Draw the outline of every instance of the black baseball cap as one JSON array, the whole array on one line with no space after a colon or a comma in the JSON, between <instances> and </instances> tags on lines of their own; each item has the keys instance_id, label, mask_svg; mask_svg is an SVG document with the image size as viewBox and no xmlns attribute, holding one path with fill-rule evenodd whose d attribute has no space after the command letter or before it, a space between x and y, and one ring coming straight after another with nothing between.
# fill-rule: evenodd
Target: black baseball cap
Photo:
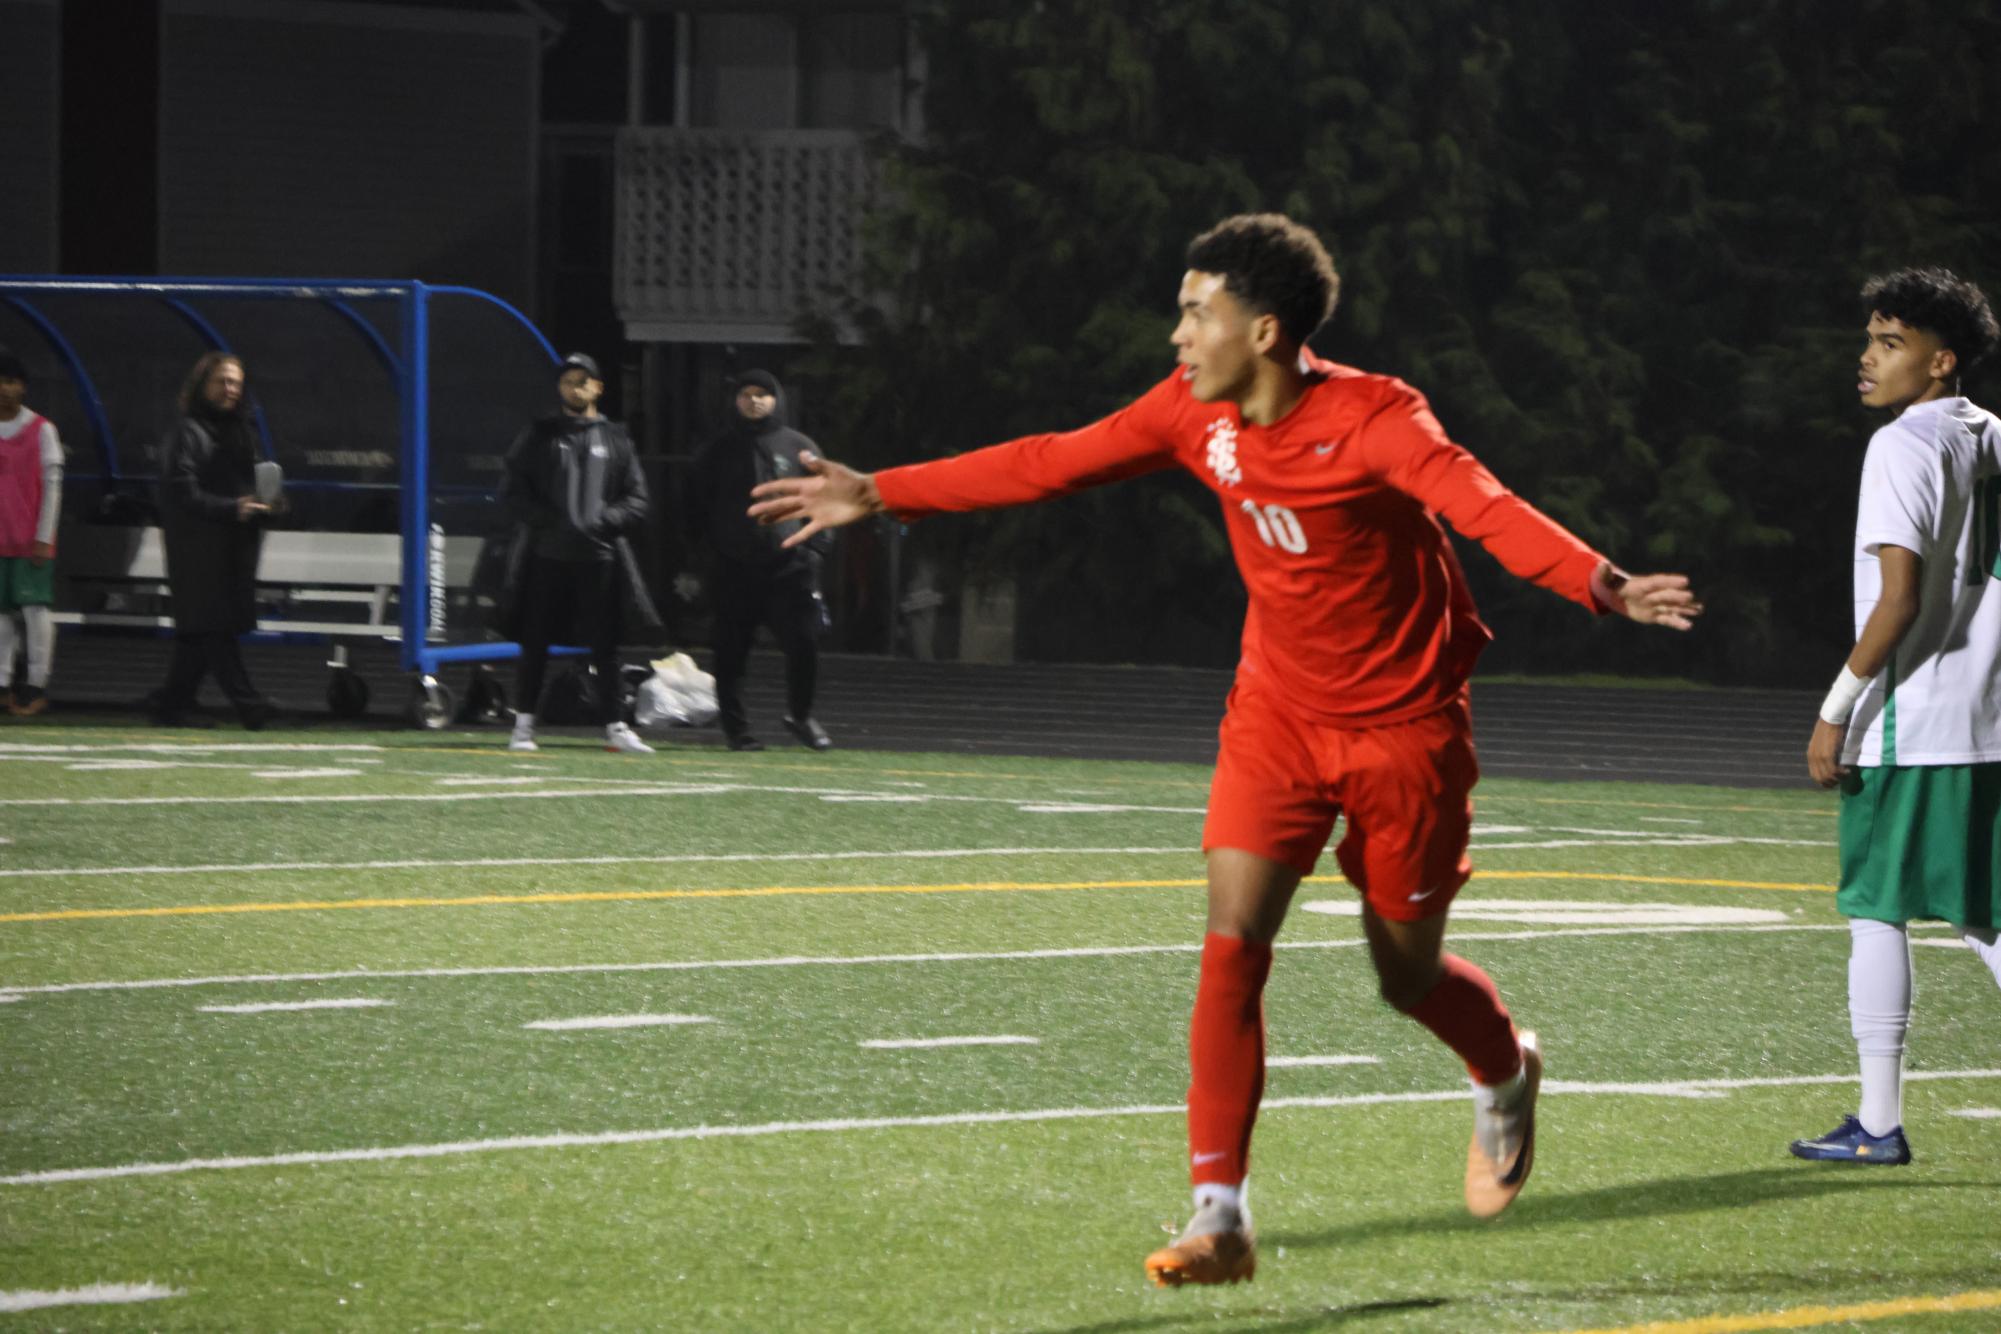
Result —
<instances>
[{"instance_id":1,"label":"black baseball cap","mask_svg":"<svg viewBox=\"0 0 2001 1334\"><path fill-rule=\"evenodd\" d=\"M595 359L586 353L574 352L564 358L558 368L558 378L572 369L581 369L592 379L602 383L604 378Z\"/></svg>"},{"instance_id":2,"label":"black baseball cap","mask_svg":"<svg viewBox=\"0 0 2001 1334\"><path fill-rule=\"evenodd\" d=\"M24 362L9 348L0 344L0 379L11 378L25 381L28 377Z\"/></svg>"}]
</instances>

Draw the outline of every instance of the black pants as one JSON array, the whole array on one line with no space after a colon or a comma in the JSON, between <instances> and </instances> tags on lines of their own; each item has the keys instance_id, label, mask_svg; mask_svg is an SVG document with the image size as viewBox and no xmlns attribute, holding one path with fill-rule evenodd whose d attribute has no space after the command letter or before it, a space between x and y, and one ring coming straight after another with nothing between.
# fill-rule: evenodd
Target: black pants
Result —
<instances>
[{"instance_id":1,"label":"black pants","mask_svg":"<svg viewBox=\"0 0 2001 1334\"><path fill-rule=\"evenodd\" d=\"M261 696L249 679L236 634L225 632L177 632L166 681L153 698L154 713L171 718L193 709L203 676L210 675L238 711L253 710L262 704Z\"/></svg>"},{"instance_id":2,"label":"black pants","mask_svg":"<svg viewBox=\"0 0 2001 1334\"><path fill-rule=\"evenodd\" d=\"M618 651L622 600L617 561L557 561L531 556L523 573L521 650L516 679L517 704L521 712L538 713L553 631L571 630L587 641L595 671L597 721L606 725L620 721Z\"/></svg>"},{"instance_id":3,"label":"black pants","mask_svg":"<svg viewBox=\"0 0 2001 1334\"><path fill-rule=\"evenodd\" d=\"M720 724L727 735L740 735L749 728L741 691L750 648L760 625L769 627L785 656L787 708L790 717L801 720L811 716L817 677L818 638L825 626L824 604L818 595L816 571L809 565L786 566L770 573L725 563L718 567L715 591L715 670Z\"/></svg>"}]
</instances>

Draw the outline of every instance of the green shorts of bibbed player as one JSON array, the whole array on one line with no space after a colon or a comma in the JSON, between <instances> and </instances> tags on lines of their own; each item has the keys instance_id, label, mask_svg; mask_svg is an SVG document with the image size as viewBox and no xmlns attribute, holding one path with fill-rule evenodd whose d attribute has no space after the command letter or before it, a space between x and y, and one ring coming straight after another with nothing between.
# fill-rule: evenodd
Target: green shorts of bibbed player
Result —
<instances>
[{"instance_id":1,"label":"green shorts of bibbed player","mask_svg":"<svg viewBox=\"0 0 2001 1334\"><path fill-rule=\"evenodd\" d=\"M0 612L10 612L24 606L51 605L54 600L54 560L47 560L37 563L27 557L0 557Z\"/></svg>"},{"instance_id":2,"label":"green shorts of bibbed player","mask_svg":"<svg viewBox=\"0 0 2001 1334\"><path fill-rule=\"evenodd\" d=\"M1836 906L1844 916L1891 922L1941 920L1957 926L1992 930L2001 925L2001 762L1962 765L1858 767L1843 781L1839 821L1841 876Z\"/></svg>"}]
</instances>

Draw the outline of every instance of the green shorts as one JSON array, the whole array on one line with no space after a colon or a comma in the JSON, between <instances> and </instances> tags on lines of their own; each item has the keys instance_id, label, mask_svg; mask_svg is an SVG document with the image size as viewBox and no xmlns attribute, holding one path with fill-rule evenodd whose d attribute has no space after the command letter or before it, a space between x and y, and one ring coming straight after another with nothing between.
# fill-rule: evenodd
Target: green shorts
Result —
<instances>
[{"instance_id":1,"label":"green shorts","mask_svg":"<svg viewBox=\"0 0 2001 1334\"><path fill-rule=\"evenodd\" d=\"M38 565L26 557L0 557L0 611L9 611L28 605L51 605L54 600L54 560L44 561Z\"/></svg>"},{"instance_id":2,"label":"green shorts","mask_svg":"<svg viewBox=\"0 0 2001 1334\"><path fill-rule=\"evenodd\" d=\"M1930 919L1989 930L2001 925L2001 762L1964 765L1861 767L1843 781L1839 820L1840 886L1835 905L1844 916L1894 922Z\"/></svg>"}]
</instances>

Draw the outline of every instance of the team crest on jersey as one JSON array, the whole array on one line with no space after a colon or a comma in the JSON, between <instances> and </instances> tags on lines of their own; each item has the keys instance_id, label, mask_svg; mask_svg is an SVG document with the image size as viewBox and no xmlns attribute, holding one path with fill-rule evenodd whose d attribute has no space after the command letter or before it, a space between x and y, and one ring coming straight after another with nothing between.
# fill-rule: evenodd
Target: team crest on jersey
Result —
<instances>
[{"instance_id":1,"label":"team crest on jersey","mask_svg":"<svg viewBox=\"0 0 2001 1334\"><path fill-rule=\"evenodd\" d=\"M1236 448L1238 432L1235 426L1226 418L1219 418L1208 426L1206 448L1207 464L1222 485L1235 486L1242 483L1242 474L1237 461Z\"/></svg>"}]
</instances>

